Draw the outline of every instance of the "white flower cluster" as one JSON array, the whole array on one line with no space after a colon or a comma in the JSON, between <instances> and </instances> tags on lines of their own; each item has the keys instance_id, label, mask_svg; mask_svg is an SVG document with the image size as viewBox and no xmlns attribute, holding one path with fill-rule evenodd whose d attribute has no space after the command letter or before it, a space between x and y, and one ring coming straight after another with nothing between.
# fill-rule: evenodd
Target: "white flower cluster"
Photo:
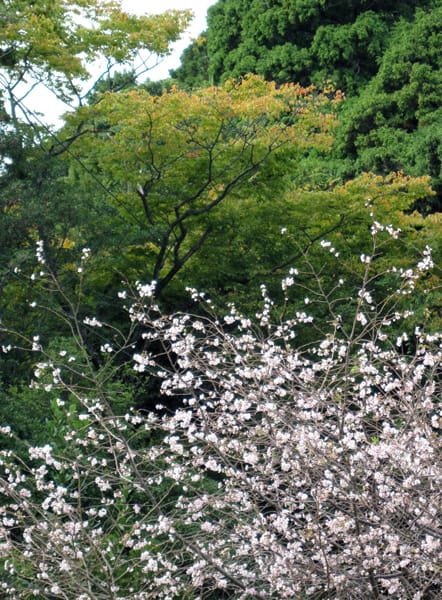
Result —
<instances>
[{"instance_id":1,"label":"white flower cluster","mask_svg":"<svg viewBox=\"0 0 442 600\"><path fill-rule=\"evenodd\" d=\"M44 251L44 244L42 240L38 240L36 244L36 256L38 263L44 265L46 261L45 262Z\"/></svg>"},{"instance_id":2,"label":"white flower cluster","mask_svg":"<svg viewBox=\"0 0 442 600\"><path fill-rule=\"evenodd\" d=\"M90 326L91 327L95 327L99 328L103 327L103 323L100 321L95 317L86 317L83 319L83 323Z\"/></svg>"},{"instance_id":3,"label":"white flower cluster","mask_svg":"<svg viewBox=\"0 0 442 600\"><path fill-rule=\"evenodd\" d=\"M165 404L150 412L131 410L119 418L112 413L103 381L93 369L90 378L97 387L89 397L82 388L87 378L79 366L65 383L50 360L36 365L36 379L48 374L73 402L56 399L56 406L67 419L55 427L53 442L29 448L29 460L6 449L0 452L0 587L5 598L36 597L132 599L136 600L184 598L337 598L341 600L381 598L437 598L442 596L442 545L441 512L442 466L440 437L442 426L441 394L442 334L427 335L419 328L398 334L397 326L411 313L377 300L377 293L368 290L369 276L342 313L335 311L321 339L301 347L292 333L301 326L312 332L312 318L301 310L272 324L275 307L264 285L261 290L263 307L255 323L232 306L225 318L183 314L161 316L143 301L155 294L155 285L137 284L138 299L129 316L143 332L133 354L134 371L158 375ZM397 270L398 280L406 287L417 273ZM111 363L118 350L106 342L100 347ZM97 319L86 317L83 322L91 327L105 327ZM428 251L417 270L424 271L431 264ZM298 273L290 272L285 285L288 290ZM372 269L371 256L361 255L361 262ZM171 410L170 398L178 408Z\"/></svg>"}]
</instances>

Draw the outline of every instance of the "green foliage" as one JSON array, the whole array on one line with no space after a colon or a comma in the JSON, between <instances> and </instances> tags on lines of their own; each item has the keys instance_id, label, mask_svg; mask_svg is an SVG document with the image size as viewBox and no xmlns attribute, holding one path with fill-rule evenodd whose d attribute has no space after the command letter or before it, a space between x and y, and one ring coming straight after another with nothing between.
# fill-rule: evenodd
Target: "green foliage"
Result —
<instances>
[{"instance_id":1,"label":"green foliage","mask_svg":"<svg viewBox=\"0 0 442 600\"><path fill-rule=\"evenodd\" d=\"M81 166L73 162L71 169L79 185L90 191L97 183L84 172L83 166L106 182L108 192L102 200L119 213L126 239L118 249L115 266L120 262L119 270L129 276L139 260L138 276L146 280L156 280L158 296L167 287L188 262L193 261L205 243L224 228L219 219L222 205L249 202L250 190L254 199L274 197L284 189L287 166L309 148L327 149L331 144L330 130L334 124L333 111L334 101L327 97L296 86L284 86L279 88L256 77L248 77L238 84L230 82L219 88L210 88L191 94L175 89L156 98L142 89L118 94L105 94L94 107L85 107L69 118L65 133L68 138L76 131L85 130L72 144L73 153L81 157ZM115 239L121 239L119 229L115 228Z\"/></svg>"},{"instance_id":2,"label":"green foliage","mask_svg":"<svg viewBox=\"0 0 442 600\"><path fill-rule=\"evenodd\" d=\"M7 440L2 440L2 448L12 447L21 453L25 452L28 443L44 443L50 430L48 426L51 416L51 396L43 391L37 394L34 390L31 390L26 382L22 384L1 388L0 395L0 422L3 424L8 424L14 431L17 437L15 441ZM2 359L2 368L4 363Z\"/></svg>"},{"instance_id":3,"label":"green foliage","mask_svg":"<svg viewBox=\"0 0 442 600\"><path fill-rule=\"evenodd\" d=\"M195 43L183 54L181 67L176 74L178 80L187 86L199 86L202 80L218 82L231 77L238 77L248 73L255 73L280 83L291 81L307 85L313 83L321 86L327 81L353 95L377 72L379 62L388 45L389 35L396 22L401 18L411 20L416 6L430 6L433 2L425 0L418 3L393 0L382 2L341 1L330 3L321 1L279 0L270 3L265 0L220 0L208 10L207 46L208 68L205 60L197 59Z\"/></svg>"},{"instance_id":4,"label":"green foliage","mask_svg":"<svg viewBox=\"0 0 442 600\"><path fill-rule=\"evenodd\" d=\"M19 81L29 75L38 81L43 81L59 94L64 95L74 91L73 81L76 77L85 78L89 76L88 64L103 57L111 63L130 63L141 49L160 55L167 54L170 42L175 41L190 20L190 11L171 11L155 16L135 16L124 13L118 0L90 0L86 3L82 0L67 3L60 0L28 2L21 0L2 2L0 10L1 24L0 28L2 43L0 50L0 66L6 74L10 92L15 90L14 81Z\"/></svg>"},{"instance_id":5,"label":"green foliage","mask_svg":"<svg viewBox=\"0 0 442 600\"><path fill-rule=\"evenodd\" d=\"M402 22L396 27L389 46L383 57L377 74L357 98L351 99L343 109L341 117L342 124L338 136L338 143L342 154L354 163L354 171L369 170L384 174L392 170L400 170L413 175L429 174L432 178L432 184L437 194L433 201L429 200L418 208L427 212L441 211L442 174L441 170L442 148L442 103L442 65L440 49L442 44L442 6L429 12L417 11L414 23Z\"/></svg>"},{"instance_id":6,"label":"green foliage","mask_svg":"<svg viewBox=\"0 0 442 600\"><path fill-rule=\"evenodd\" d=\"M207 32L203 32L198 38L193 41L184 51L181 57L181 63L178 69L169 71L171 78L177 82L184 89L196 89L209 86L209 58L207 48Z\"/></svg>"},{"instance_id":7,"label":"green foliage","mask_svg":"<svg viewBox=\"0 0 442 600\"><path fill-rule=\"evenodd\" d=\"M357 15L353 22L336 25L321 25L316 31L311 47L311 54L316 65L312 81L320 86L324 81L331 80L337 87L345 90L350 95L358 91L377 71L379 58L383 55L389 32L389 19L385 13L377 13L372 10L367 11Z\"/></svg>"},{"instance_id":8,"label":"green foliage","mask_svg":"<svg viewBox=\"0 0 442 600\"><path fill-rule=\"evenodd\" d=\"M99 98L101 94L107 91L112 92L118 92L123 90L134 89L137 85L137 79L135 70L117 72L113 74L108 73L108 77L104 77L97 81L92 90L88 95L87 99L89 104L94 104Z\"/></svg>"},{"instance_id":9,"label":"green foliage","mask_svg":"<svg viewBox=\"0 0 442 600\"><path fill-rule=\"evenodd\" d=\"M313 303L319 292L318 286L325 290L334 290L339 280L343 295L351 298L357 281L364 267L359 256L372 252L371 225L373 218L401 231L400 242L385 244L376 250L376 262L374 269L379 276L378 291L389 287L388 265L393 261L405 269L409 268L428 244L435 249L435 263L442 261L440 242L440 219L435 215L425 218L417 213L407 214L412 205L431 193L426 178L407 178L400 174L384 177L365 174L342 185L334 185L324 189L301 187L297 184L288 185L284 193L259 200L251 194L247 201L226 203L219 214L217 234L201 250L197 260L184 273L183 277L198 289L204 291L220 305L230 301L249 313L256 311L260 301L259 284L265 284L272 297L282 301L281 279L285 277L290 269L297 269L312 301L309 311L316 317L321 329L327 306ZM437 323L440 306L437 289L439 273L424 287L437 287L431 300L422 289L415 293L417 320ZM305 309L303 296L290 297L290 305L284 309L292 312ZM333 249L339 247L340 254L337 262Z\"/></svg>"}]
</instances>

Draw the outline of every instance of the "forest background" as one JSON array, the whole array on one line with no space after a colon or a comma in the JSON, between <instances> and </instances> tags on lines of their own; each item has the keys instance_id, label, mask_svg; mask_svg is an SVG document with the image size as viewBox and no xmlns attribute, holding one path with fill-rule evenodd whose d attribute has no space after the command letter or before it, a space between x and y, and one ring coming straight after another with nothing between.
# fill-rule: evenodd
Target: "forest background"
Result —
<instances>
[{"instance_id":1,"label":"forest background","mask_svg":"<svg viewBox=\"0 0 442 600\"><path fill-rule=\"evenodd\" d=\"M231 311L231 305L257 323L264 291L272 298L271 317L275 322L301 314L307 308L316 326L302 328L295 341L298 348L317 343L337 327L330 314L331 297L339 287L342 320L358 305L357 287L371 255L372 295L379 303L392 292L397 271L406 274L431 248L435 269L413 284L413 294L396 299L396 310L410 312L400 346L405 355L414 353L413 330L437 331L441 324L442 184L442 8L441 1L401 2L220 0L208 9L207 29L182 53L181 64L167 79L152 82L140 55L164 56L192 18L189 11L170 11L161 15L133 16L121 10L118 2L9 1L1 5L0 250L1 375L0 386L0 421L12 427L17 437L4 443L21 456L28 446L57 442L61 418L52 384L35 387L35 369L41 362L40 352L84 360L100 379L113 411L155 411L161 382L155 374L133 369L133 355L151 351L149 343L127 318L126 298L139 284L155 282L153 297L164 313L204 311L187 289L197 290L211 299L210 311ZM48 86L60 100L76 107L65 114L61 127L49 127L25 109L16 92L20 83L31 78ZM107 69L86 95L83 90L90 66L99 58ZM373 251L373 224L392 235ZM288 279L295 273L301 294L287 295ZM61 400L72 402L71 413L78 409L66 389ZM171 411L180 401L172 396L166 408ZM109 357L121 339L125 348ZM402 336L403 322L395 331Z\"/></svg>"}]
</instances>

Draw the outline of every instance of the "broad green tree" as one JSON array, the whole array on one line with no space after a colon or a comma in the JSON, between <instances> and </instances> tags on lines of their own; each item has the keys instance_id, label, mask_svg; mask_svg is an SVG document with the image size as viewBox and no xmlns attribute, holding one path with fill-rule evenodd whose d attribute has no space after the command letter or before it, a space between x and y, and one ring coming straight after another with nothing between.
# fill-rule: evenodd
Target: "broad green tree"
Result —
<instances>
[{"instance_id":1,"label":"broad green tree","mask_svg":"<svg viewBox=\"0 0 442 600\"><path fill-rule=\"evenodd\" d=\"M251 189L249 198L225 204L218 216L216 235L201 250L197 260L184 271L183 278L218 301L232 301L251 314L259 304L261 284L265 284L272 298L282 300L281 279L289 275L291 269L297 272L296 280L306 285L305 292L311 300L308 310L314 314L319 328L323 326L327 306L314 300L326 290L331 293L339 284L343 294L352 297L356 281L365 267L359 257L372 251L371 229L374 220L391 230L397 231L398 240L376 249L376 261L373 268L380 277L376 285L377 293L384 294L389 290L391 277L387 270L392 261L406 271L427 246L434 248L434 261L440 265L442 258L440 243L441 214L436 214L425 217L411 208L414 204L431 195L428 178L411 178L398 173L385 177L365 174L343 184L336 184L327 189L303 187L288 182L285 191L265 200L256 198ZM436 270L432 280L426 280L422 288L415 293L417 320L437 321L441 308L439 286L441 273ZM293 312L306 309L303 296L292 295L286 310ZM404 305L410 305L410 299L404 296ZM312 330L311 335L318 335Z\"/></svg>"},{"instance_id":2,"label":"broad green tree","mask_svg":"<svg viewBox=\"0 0 442 600\"><path fill-rule=\"evenodd\" d=\"M159 56L168 54L170 43L176 40L190 19L190 11L174 11L152 16L133 16L124 12L119 1L97 0L80 0L68 3L61 0L26 2L17 0L0 3L0 97L2 112L0 128L0 213L4 221L1 225L2 235L7 236L6 230L13 232L18 248L23 242L23 235L17 235L19 230L25 234L33 227L38 229L38 220L33 217L40 214L40 231L38 235L42 236L43 221L57 221L60 212L57 207L62 201L60 196L62 172L59 161L50 159L61 152L55 141L57 137L26 108L26 97L36 85L43 84L65 102L77 100L81 103L85 81L90 78L90 69L97 60L105 61L107 77L111 75L114 65L134 65L140 51ZM10 248L9 241L3 238L1 246L3 250Z\"/></svg>"},{"instance_id":3,"label":"broad green tree","mask_svg":"<svg viewBox=\"0 0 442 600\"><path fill-rule=\"evenodd\" d=\"M211 239L222 226L221 206L240 203L251 195L258 203L283 191L289 164L310 147L330 147L330 128L334 125L333 100L300 87L289 85L278 88L257 77L250 77L239 83L227 82L224 86L188 93L174 89L156 98L142 89L116 94L105 94L94 106L82 108L70 117L64 133L68 137L80 132L70 149L95 177L88 177L77 162L72 164L73 171L85 187L91 189L99 179L104 200L117 210L121 219L133 228L119 252L119 257L138 255L144 270L138 275L150 280L156 280L158 295Z\"/></svg>"}]
</instances>

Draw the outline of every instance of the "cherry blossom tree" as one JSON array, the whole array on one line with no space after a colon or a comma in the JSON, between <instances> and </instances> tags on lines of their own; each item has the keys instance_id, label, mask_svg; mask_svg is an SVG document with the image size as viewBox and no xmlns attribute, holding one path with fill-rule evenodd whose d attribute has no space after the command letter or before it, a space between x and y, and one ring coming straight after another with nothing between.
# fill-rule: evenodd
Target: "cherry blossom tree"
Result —
<instances>
[{"instance_id":1,"label":"cherry blossom tree","mask_svg":"<svg viewBox=\"0 0 442 600\"><path fill-rule=\"evenodd\" d=\"M196 314L163 315L155 302L155 282L130 286L119 294L126 303L131 327L126 335L106 332L106 326L97 317L72 315L72 349L53 353L37 337L27 340L16 337L2 351L28 345L38 358L32 384L36 394L43 389L52 396L59 420L55 438L18 454L9 448L1 453L0 581L5 597L86 599L211 598L366 598L435 599L441 596L442 558L441 498L442 476L440 433L442 425L441 384L442 334L409 327L411 313L402 309L404 297L411 296L417 280L434 267L429 247L413 269L389 269L389 278L396 279L397 289L386 298L377 298L373 262L382 250L383 239L400 235L392 228L373 223L373 253L361 255L361 286L352 299L340 294L341 280L330 290L321 290L321 280L312 274L311 290L304 289L306 312L290 313L290 297L299 292L295 267L282 282L286 305L278 308L262 287L262 312L250 319L232 307L229 315L219 318L208 299L191 289ZM130 410L120 417L112 411L114 389L108 379L128 351L137 376L159 378L163 400L151 413ZM83 328L96 332L97 340L119 340L101 344L102 365L93 366L84 347ZM37 281L60 294L39 245ZM322 302L331 314L328 323L317 324L306 310L312 302ZM316 328L317 341L301 348L296 341L302 328ZM78 275L83 278L88 259L85 251ZM14 435L5 424L1 431L6 438ZM400 322L404 333L396 334Z\"/></svg>"}]
</instances>

